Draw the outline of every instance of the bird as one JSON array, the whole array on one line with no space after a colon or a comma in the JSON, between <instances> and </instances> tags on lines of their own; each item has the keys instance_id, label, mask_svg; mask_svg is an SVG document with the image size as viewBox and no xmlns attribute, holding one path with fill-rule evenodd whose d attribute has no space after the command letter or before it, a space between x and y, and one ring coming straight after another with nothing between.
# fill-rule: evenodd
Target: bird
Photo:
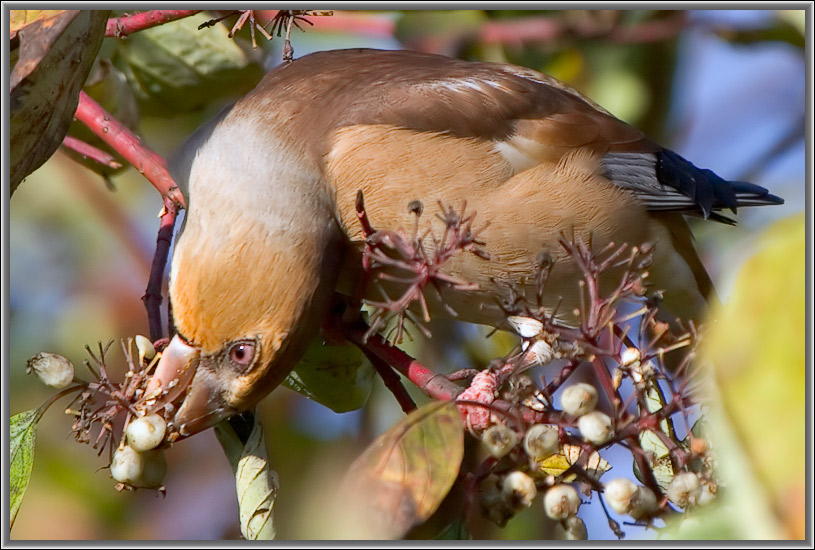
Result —
<instances>
[{"instance_id":1,"label":"bird","mask_svg":"<svg viewBox=\"0 0 815 550\"><path fill-rule=\"evenodd\" d=\"M362 276L361 253L367 238L358 216L358 197L364 197L365 216L376 230L403 231L422 221L423 230L444 233L444 215L417 217L417 210L466 208L479 232L484 254L459 253L441 268L447 276L469 283L426 295L429 313L497 327L507 320L499 300L513 284L528 295L541 251L557 260L546 284L547 307L567 313L579 305L579 269L566 256L558 240L566 233L601 247L610 243L653 244L649 281L664 292L663 309L680 318L699 319L714 292L711 280L694 247L686 216L734 224L722 211L784 202L759 185L724 179L663 147L567 85L535 70L507 64L467 61L439 55L399 50L348 49L311 53L272 69L253 90L195 132L173 161L173 171L188 205L172 256L169 291L176 332L161 357L146 392L152 411L171 406L180 435L189 436L250 408L282 382L318 333L335 293L352 295Z\"/></svg>"}]
</instances>

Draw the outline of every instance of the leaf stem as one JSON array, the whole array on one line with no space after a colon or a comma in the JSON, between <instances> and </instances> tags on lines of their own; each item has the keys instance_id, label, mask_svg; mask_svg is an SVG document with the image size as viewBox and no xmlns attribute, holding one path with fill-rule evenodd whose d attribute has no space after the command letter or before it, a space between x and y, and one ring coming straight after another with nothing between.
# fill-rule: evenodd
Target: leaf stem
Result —
<instances>
[{"instance_id":1,"label":"leaf stem","mask_svg":"<svg viewBox=\"0 0 815 550\"><path fill-rule=\"evenodd\" d=\"M58 400L63 397L79 390L87 388L87 385L83 383L76 383L49 397L37 410L36 422L39 422L40 419L50 406Z\"/></svg>"}]
</instances>

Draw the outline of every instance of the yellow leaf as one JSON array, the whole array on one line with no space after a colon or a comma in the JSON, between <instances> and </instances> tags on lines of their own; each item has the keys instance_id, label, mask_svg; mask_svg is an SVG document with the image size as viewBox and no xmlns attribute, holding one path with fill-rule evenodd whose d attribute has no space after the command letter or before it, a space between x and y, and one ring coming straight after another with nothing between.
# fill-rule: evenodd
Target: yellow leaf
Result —
<instances>
[{"instance_id":1,"label":"yellow leaf","mask_svg":"<svg viewBox=\"0 0 815 550\"><path fill-rule=\"evenodd\" d=\"M541 470L549 475L557 476L561 475L570 467L578 461L582 452L580 447L575 445L564 444L561 453L553 455L543 460L540 464ZM585 470L588 475L594 479L598 479L607 471L611 468L610 464L595 450L588 458L585 466ZM570 475L562 480L568 482L575 479L575 475Z\"/></svg>"},{"instance_id":2,"label":"yellow leaf","mask_svg":"<svg viewBox=\"0 0 815 550\"><path fill-rule=\"evenodd\" d=\"M36 21L41 20L48 19L60 14L67 10L10 10L9 20L10 24L10 33L12 37L22 28Z\"/></svg>"},{"instance_id":3,"label":"yellow leaf","mask_svg":"<svg viewBox=\"0 0 815 550\"><path fill-rule=\"evenodd\" d=\"M702 358L713 367L719 395L720 417L711 426L714 445L729 440L729 446L720 445L722 475L733 475L737 464L745 463L738 478L728 486L728 492L751 485L753 494L733 501L753 501L753 509L761 502L775 504L759 517L766 525L773 521L771 510L776 510L776 519L788 528L790 538L803 538L803 507L792 513L780 513L793 495L800 494L805 486L807 439L805 343L806 339L806 228L803 214L774 224L759 240L755 253L740 269L729 302L714 312L714 321L703 342ZM744 519L752 527L757 527L752 520Z\"/></svg>"}]
</instances>

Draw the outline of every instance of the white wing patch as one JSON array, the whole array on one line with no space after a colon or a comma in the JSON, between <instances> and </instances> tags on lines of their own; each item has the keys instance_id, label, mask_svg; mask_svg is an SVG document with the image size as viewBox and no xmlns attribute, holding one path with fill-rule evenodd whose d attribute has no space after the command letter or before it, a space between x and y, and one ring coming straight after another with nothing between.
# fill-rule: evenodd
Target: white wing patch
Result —
<instances>
[{"instance_id":1,"label":"white wing patch","mask_svg":"<svg viewBox=\"0 0 815 550\"><path fill-rule=\"evenodd\" d=\"M521 140L532 141L517 136L507 141L494 141L494 150L502 155L512 167L516 174L538 165L539 161L527 154L520 148L516 145L516 140Z\"/></svg>"}]
</instances>

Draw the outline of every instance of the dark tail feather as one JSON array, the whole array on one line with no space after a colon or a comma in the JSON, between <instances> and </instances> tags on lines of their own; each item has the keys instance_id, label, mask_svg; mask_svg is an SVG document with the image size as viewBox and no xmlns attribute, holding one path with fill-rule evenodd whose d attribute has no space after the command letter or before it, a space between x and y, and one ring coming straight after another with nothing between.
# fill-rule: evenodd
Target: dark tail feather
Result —
<instances>
[{"instance_id":1,"label":"dark tail feather","mask_svg":"<svg viewBox=\"0 0 815 550\"><path fill-rule=\"evenodd\" d=\"M667 149L664 149L657 154L657 177L660 182L675 188L694 200L701 210L704 217L722 221L730 219L714 214L714 210L729 209L735 214L738 207L772 205L783 204L783 199L773 195L766 189L758 185L746 182L725 180L710 170L697 167L676 153Z\"/></svg>"}]
</instances>

